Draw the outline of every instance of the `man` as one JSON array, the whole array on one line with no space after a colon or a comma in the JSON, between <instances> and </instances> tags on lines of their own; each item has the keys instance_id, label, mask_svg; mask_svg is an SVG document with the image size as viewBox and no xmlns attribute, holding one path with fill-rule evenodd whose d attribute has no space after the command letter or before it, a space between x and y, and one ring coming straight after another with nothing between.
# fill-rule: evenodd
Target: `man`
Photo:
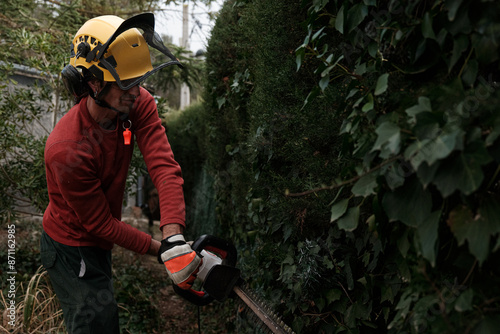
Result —
<instances>
[{"instance_id":1,"label":"man","mask_svg":"<svg viewBox=\"0 0 500 334\"><path fill-rule=\"evenodd\" d=\"M185 241L182 233L185 226L185 209L180 168L174 158L153 98L139 83L158 70L169 65L182 66L163 44L154 30L154 14L144 13L125 20L115 16L102 16L91 19L82 26L73 39L70 62L61 73L66 87L74 96L77 103L58 123L47 140L45 150L46 175L50 202L44 214L41 244L41 257L62 307L68 333L119 333L117 305L113 293L111 267L111 250L114 244L142 254L156 255L165 266L172 281L183 289L189 289L202 260ZM121 221L122 201L135 139L141 151L152 179L159 193L161 216L160 227L164 238L161 242ZM153 69L148 45L154 47L172 60Z\"/></svg>"}]
</instances>

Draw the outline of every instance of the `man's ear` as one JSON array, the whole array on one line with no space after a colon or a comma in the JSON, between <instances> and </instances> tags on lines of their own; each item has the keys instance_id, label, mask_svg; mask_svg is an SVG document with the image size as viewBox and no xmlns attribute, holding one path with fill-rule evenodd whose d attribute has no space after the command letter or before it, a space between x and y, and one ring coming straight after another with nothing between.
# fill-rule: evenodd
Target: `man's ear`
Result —
<instances>
[{"instance_id":1,"label":"man's ear","mask_svg":"<svg viewBox=\"0 0 500 334\"><path fill-rule=\"evenodd\" d=\"M96 79L94 80L90 80L87 82L89 86L92 90L94 92L98 92L102 89L103 85L101 81Z\"/></svg>"}]
</instances>

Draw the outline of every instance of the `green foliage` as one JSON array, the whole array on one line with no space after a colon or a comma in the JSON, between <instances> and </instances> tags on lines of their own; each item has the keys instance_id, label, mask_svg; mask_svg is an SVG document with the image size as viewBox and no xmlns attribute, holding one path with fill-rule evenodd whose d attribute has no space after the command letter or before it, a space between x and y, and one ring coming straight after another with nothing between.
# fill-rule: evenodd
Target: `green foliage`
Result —
<instances>
[{"instance_id":1,"label":"green foliage","mask_svg":"<svg viewBox=\"0 0 500 334\"><path fill-rule=\"evenodd\" d=\"M138 260L134 263L126 265L114 265L114 281L115 299L120 306L119 313L120 327L122 331L127 331L131 333L151 333L161 327L161 319L159 309L152 302L152 296L156 295L160 289L165 287L166 282L152 279L152 275ZM114 263L120 263L123 259L115 257Z\"/></svg>"},{"instance_id":2,"label":"green foliage","mask_svg":"<svg viewBox=\"0 0 500 334\"><path fill-rule=\"evenodd\" d=\"M213 181L204 168L204 164L206 157L205 151L199 148L205 146L204 139L206 130L205 125L208 117L204 104L198 103L189 106L181 111L170 111L163 115L163 123L166 129L167 135L175 157L176 161L181 165L184 182L184 192L186 204L186 223L189 228L186 231L186 235L193 240L198 236L193 233L203 227L206 233L217 235L215 220L215 216L213 211L214 195L212 187Z\"/></svg>"},{"instance_id":3,"label":"green foliage","mask_svg":"<svg viewBox=\"0 0 500 334\"><path fill-rule=\"evenodd\" d=\"M153 92L153 94L161 95L161 93L178 87L181 83L185 83L192 89L199 89L201 85L201 74L204 68L203 63L201 59L193 58L184 48L173 45L167 45L172 54L184 65L180 70L178 66L168 66L149 78L145 82L145 86ZM153 49L152 52L153 66L157 66L171 60L168 57Z\"/></svg>"},{"instance_id":4,"label":"green foliage","mask_svg":"<svg viewBox=\"0 0 500 334\"><path fill-rule=\"evenodd\" d=\"M252 288L269 300L298 333L371 333L487 331L498 322L498 253L499 246L498 155L499 120L496 110L500 96L497 88L499 27L494 17L500 8L496 2L446 1L401 3L396 1L305 1L301 3L254 1L227 1L221 10L208 47L205 101L208 117L200 147L206 158L204 166L213 174L217 216L222 234L234 242L240 252L239 265Z\"/></svg>"},{"instance_id":5,"label":"green foliage","mask_svg":"<svg viewBox=\"0 0 500 334\"><path fill-rule=\"evenodd\" d=\"M81 21L74 18L78 16L75 6L59 7L44 3L37 4L31 1L17 1L1 3L2 19L5 25L1 44L4 46L0 52L0 91L0 108L2 132L0 136L1 159L0 182L4 190L0 196L0 208L2 220L6 220L18 211L30 206L40 213L48 203L45 175L45 167L43 163L43 153L45 140L51 130L50 123L51 116L56 117L69 106L58 74L66 56L67 47L71 37L69 31L73 31ZM23 70L31 71L31 84L25 84L26 77L22 76Z\"/></svg>"}]
</instances>

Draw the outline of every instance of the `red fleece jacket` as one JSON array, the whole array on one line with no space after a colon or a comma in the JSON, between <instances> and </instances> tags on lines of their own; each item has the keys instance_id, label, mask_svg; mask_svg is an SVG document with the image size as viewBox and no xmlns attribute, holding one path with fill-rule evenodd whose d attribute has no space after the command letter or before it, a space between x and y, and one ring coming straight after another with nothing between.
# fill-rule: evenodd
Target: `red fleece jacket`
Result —
<instances>
[{"instance_id":1,"label":"red fleece jacket","mask_svg":"<svg viewBox=\"0 0 500 334\"><path fill-rule=\"evenodd\" d=\"M125 185L134 145L134 138L129 145L125 145L123 136L124 126L129 127L129 122L118 119L116 129L110 131L102 129L90 115L86 106L86 97L61 118L48 138L45 147L46 176L50 202L43 216L43 226L46 233L56 241L69 246L95 246L105 249L110 249L116 244L144 255L150 246L151 236L136 229L121 221L122 204ZM183 192L183 181L180 167L175 160L163 126L159 117L154 99L145 89L141 88L136 107L129 115L132 133L136 140L144 158L150 175L159 193L161 218L160 227L170 223L185 224L185 208Z\"/></svg>"}]
</instances>

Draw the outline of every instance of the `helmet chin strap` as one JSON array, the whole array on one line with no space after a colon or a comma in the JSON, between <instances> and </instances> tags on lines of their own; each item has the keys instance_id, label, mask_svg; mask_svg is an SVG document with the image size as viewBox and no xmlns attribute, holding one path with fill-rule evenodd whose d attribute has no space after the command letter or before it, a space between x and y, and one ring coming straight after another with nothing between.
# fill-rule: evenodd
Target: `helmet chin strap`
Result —
<instances>
[{"instance_id":1,"label":"helmet chin strap","mask_svg":"<svg viewBox=\"0 0 500 334\"><path fill-rule=\"evenodd\" d=\"M123 120L127 120L128 118L128 114L124 113L113 107L106 102L103 98L107 93L111 87L111 83L107 82L103 88L98 94L96 89L95 94L89 94L94 100L97 105L104 108L107 108L117 113L120 119Z\"/></svg>"},{"instance_id":2,"label":"helmet chin strap","mask_svg":"<svg viewBox=\"0 0 500 334\"><path fill-rule=\"evenodd\" d=\"M122 125L124 130L123 133L124 145L130 145L131 143L132 132L130 130L132 123L128 117L128 113L124 113L113 107L102 98L107 94L111 86L111 83L107 82L103 88L98 94L95 90L95 94L89 94L94 100L96 104L103 108L107 108L117 113L118 117L123 121ZM128 121L128 127L126 127L124 122Z\"/></svg>"}]
</instances>

